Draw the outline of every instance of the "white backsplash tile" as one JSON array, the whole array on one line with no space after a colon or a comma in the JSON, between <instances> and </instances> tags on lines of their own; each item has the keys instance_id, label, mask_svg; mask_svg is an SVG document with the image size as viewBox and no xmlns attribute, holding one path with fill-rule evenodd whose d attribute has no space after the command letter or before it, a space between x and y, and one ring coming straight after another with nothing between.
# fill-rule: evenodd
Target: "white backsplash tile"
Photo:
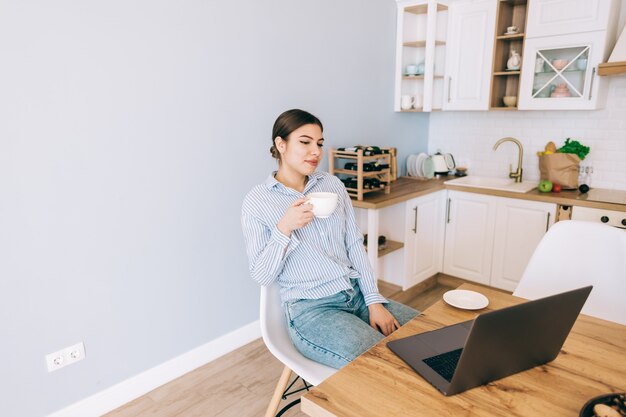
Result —
<instances>
[{"instance_id":1,"label":"white backsplash tile","mask_svg":"<svg viewBox=\"0 0 626 417\"><path fill-rule=\"evenodd\" d=\"M456 159L458 165L467 165L470 175L507 177L510 163L517 167L517 146L504 142L495 153L492 149L496 141L502 137L511 136L521 141L524 147L524 156L523 167L525 180L538 181L539 176L537 152L543 150L546 143L552 140L560 148L567 137L572 138L591 148L589 155L580 165L593 166L591 186L603 188L626 190L626 76L612 76L609 85L609 91L605 109L592 111L515 111L463 112L434 112L430 114L429 131L429 154L440 150L452 153Z\"/></svg>"}]
</instances>

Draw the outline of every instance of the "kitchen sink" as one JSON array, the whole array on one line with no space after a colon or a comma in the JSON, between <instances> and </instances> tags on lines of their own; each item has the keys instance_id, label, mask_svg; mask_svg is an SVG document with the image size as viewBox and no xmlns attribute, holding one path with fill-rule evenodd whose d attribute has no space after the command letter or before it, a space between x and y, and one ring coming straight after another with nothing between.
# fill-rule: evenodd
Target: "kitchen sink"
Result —
<instances>
[{"instance_id":1,"label":"kitchen sink","mask_svg":"<svg viewBox=\"0 0 626 417\"><path fill-rule=\"evenodd\" d=\"M489 189L514 192L521 193L525 193L533 189L538 185L534 182L526 181L519 183L515 183L514 179L507 178L489 177L467 176L451 180L445 181L444 184L477 188Z\"/></svg>"}]
</instances>

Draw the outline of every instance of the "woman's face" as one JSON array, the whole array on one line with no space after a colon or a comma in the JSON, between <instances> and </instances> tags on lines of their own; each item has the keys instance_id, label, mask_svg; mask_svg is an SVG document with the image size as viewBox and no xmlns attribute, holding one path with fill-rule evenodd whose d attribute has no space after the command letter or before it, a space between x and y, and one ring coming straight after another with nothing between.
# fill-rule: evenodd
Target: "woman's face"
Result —
<instances>
[{"instance_id":1,"label":"woman's face","mask_svg":"<svg viewBox=\"0 0 626 417\"><path fill-rule=\"evenodd\" d=\"M324 140L321 128L315 124L306 124L295 130L288 136L288 140L276 139L275 143L281 155L281 160L280 169L284 169L305 176L312 174L319 164L323 156L323 152L322 148Z\"/></svg>"}]
</instances>

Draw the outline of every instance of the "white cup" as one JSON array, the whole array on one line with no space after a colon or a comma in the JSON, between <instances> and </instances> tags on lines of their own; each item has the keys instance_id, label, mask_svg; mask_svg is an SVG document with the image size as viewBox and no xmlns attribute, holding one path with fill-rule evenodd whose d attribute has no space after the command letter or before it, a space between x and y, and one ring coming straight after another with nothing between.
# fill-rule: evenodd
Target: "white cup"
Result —
<instances>
[{"instance_id":1,"label":"white cup","mask_svg":"<svg viewBox=\"0 0 626 417\"><path fill-rule=\"evenodd\" d=\"M421 94L417 94L414 96L413 103L413 108L418 109L422 107L423 103L423 99Z\"/></svg>"},{"instance_id":2,"label":"white cup","mask_svg":"<svg viewBox=\"0 0 626 417\"><path fill-rule=\"evenodd\" d=\"M510 34L517 34L519 30L520 29L516 26L511 26L507 27L507 33Z\"/></svg>"},{"instance_id":3,"label":"white cup","mask_svg":"<svg viewBox=\"0 0 626 417\"><path fill-rule=\"evenodd\" d=\"M338 196L336 193L328 192L315 192L307 195L309 204L314 205L312 210L315 216L319 218L327 218L333 213L336 208L338 200Z\"/></svg>"},{"instance_id":4,"label":"white cup","mask_svg":"<svg viewBox=\"0 0 626 417\"><path fill-rule=\"evenodd\" d=\"M418 72L418 66L414 64L410 64L406 66L405 70L407 75L416 75Z\"/></svg>"},{"instance_id":5,"label":"white cup","mask_svg":"<svg viewBox=\"0 0 626 417\"><path fill-rule=\"evenodd\" d=\"M411 109L415 102L415 97L408 95L402 95L401 98L401 109L403 110L407 110Z\"/></svg>"}]
</instances>

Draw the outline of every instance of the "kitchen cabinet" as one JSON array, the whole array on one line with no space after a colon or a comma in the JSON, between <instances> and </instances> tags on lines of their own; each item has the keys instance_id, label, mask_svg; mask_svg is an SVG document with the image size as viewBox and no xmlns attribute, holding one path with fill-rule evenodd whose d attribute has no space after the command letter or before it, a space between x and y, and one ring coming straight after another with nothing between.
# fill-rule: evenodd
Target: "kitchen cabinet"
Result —
<instances>
[{"instance_id":1,"label":"kitchen cabinet","mask_svg":"<svg viewBox=\"0 0 626 417\"><path fill-rule=\"evenodd\" d=\"M493 246L493 238L495 223L496 197L457 191L448 191L448 195L446 211L446 222L443 273L476 282L489 286Z\"/></svg>"},{"instance_id":2,"label":"kitchen cabinet","mask_svg":"<svg viewBox=\"0 0 626 417\"><path fill-rule=\"evenodd\" d=\"M528 38L564 35L605 30L610 29L609 24L612 16L619 16L619 2L615 0L531 0L526 34Z\"/></svg>"},{"instance_id":3,"label":"kitchen cabinet","mask_svg":"<svg viewBox=\"0 0 626 417\"><path fill-rule=\"evenodd\" d=\"M533 110L587 110L603 108L606 100L607 81L597 75L597 66L606 60L615 41L619 3L615 0L533 0L529 5L520 89L519 108Z\"/></svg>"},{"instance_id":4,"label":"kitchen cabinet","mask_svg":"<svg viewBox=\"0 0 626 417\"><path fill-rule=\"evenodd\" d=\"M397 20L394 111L407 112L427 112L437 109L441 109L443 104L443 77L444 73L448 9L448 0L403 0L397 2ZM407 96L413 103L411 108L401 106L403 96ZM406 68L410 65L418 68L417 72L407 73Z\"/></svg>"},{"instance_id":5,"label":"kitchen cabinet","mask_svg":"<svg viewBox=\"0 0 626 417\"><path fill-rule=\"evenodd\" d=\"M442 271L444 239L446 191L439 191L428 195L408 200L405 204L404 272L403 291Z\"/></svg>"},{"instance_id":6,"label":"kitchen cabinet","mask_svg":"<svg viewBox=\"0 0 626 417\"><path fill-rule=\"evenodd\" d=\"M603 107L606 99L606 88L607 80L600 78L596 72L598 64L604 61L606 46L606 36L604 31L578 34L527 39L523 60L519 104L520 109L540 110L561 109L595 109Z\"/></svg>"},{"instance_id":7,"label":"kitchen cabinet","mask_svg":"<svg viewBox=\"0 0 626 417\"><path fill-rule=\"evenodd\" d=\"M444 110L487 110L489 105L490 76L493 51L493 37L497 3L491 0L454 2L449 7L448 40L444 89Z\"/></svg>"},{"instance_id":8,"label":"kitchen cabinet","mask_svg":"<svg viewBox=\"0 0 626 417\"><path fill-rule=\"evenodd\" d=\"M556 209L555 204L454 191L449 191L446 224L443 272L457 277L511 291L516 287L533 252L541 239L554 220Z\"/></svg>"},{"instance_id":9,"label":"kitchen cabinet","mask_svg":"<svg viewBox=\"0 0 626 417\"><path fill-rule=\"evenodd\" d=\"M516 288L535 249L550 226L554 223L556 211L555 204L508 198L498 198L497 203L494 236L493 259L491 273L490 285L505 290L512 291Z\"/></svg>"}]
</instances>

